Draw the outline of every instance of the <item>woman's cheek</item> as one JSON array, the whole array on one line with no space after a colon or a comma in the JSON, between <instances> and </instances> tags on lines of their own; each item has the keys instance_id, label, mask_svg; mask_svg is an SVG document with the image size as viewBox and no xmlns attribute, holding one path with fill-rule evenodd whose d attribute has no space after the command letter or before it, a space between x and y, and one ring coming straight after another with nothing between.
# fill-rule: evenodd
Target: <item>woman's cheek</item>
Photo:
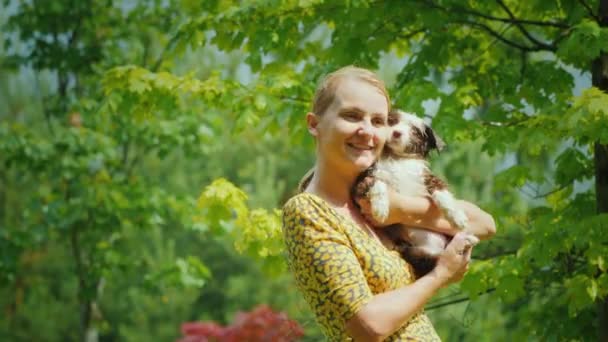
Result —
<instances>
[{"instance_id":1,"label":"woman's cheek","mask_svg":"<svg viewBox=\"0 0 608 342\"><path fill-rule=\"evenodd\" d=\"M388 127L384 127L380 129L379 128L376 138L377 139L376 144L381 146L382 147L383 147L388 138L389 131L390 131Z\"/></svg>"}]
</instances>

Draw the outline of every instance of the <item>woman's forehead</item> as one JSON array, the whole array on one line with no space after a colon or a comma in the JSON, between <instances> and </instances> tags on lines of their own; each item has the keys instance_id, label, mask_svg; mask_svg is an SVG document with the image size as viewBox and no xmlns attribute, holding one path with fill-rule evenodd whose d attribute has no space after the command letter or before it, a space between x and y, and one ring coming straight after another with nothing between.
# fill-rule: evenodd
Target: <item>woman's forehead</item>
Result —
<instances>
[{"instance_id":1,"label":"woman's forehead","mask_svg":"<svg viewBox=\"0 0 608 342\"><path fill-rule=\"evenodd\" d=\"M379 88L365 81L354 78L344 78L336 88L334 100L332 107L338 111L344 108L357 108L361 111L368 113L388 115L388 103L386 97Z\"/></svg>"}]
</instances>

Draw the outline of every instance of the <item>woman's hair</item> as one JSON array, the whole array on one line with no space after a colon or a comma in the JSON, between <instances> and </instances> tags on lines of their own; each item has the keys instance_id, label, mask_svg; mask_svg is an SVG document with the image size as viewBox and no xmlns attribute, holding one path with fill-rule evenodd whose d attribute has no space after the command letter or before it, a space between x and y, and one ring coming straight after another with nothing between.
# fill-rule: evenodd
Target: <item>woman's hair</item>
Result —
<instances>
[{"instance_id":1,"label":"woman's hair","mask_svg":"<svg viewBox=\"0 0 608 342\"><path fill-rule=\"evenodd\" d=\"M351 65L339 69L325 76L317 87L313 102L312 112L317 115L322 116L334 100L337 87L344 78L353 78L358 79L367 83L378 89L385 97L390 111L390 99L384 83L374 72L363 68L356 67Z\"/></svg>"},{"instance_id":2,"label":"woman's hair","mask_svg":"<svg viewBox=\"0 0 608 342\"><path fill-rule=\"evenodd\" d=\"M298 192L299 193L303 192L308 186L314 174L314 170L315 168L314 167L307 171L307 172L300 181L297 188Z\"/></svg>"},{"instance_id":3,"label":"woman's hair","mask_svg":"<svg viewBox=\"0 0 608 342\"><path fill-rule=\"evenodd\" d=\"M354 78L365 82L378 89L385 97L390 111L391 104L389 95L384 83L375 73L367 69L362 68L350 65L339 69L327 75L322 79L317 88L314 97L312 111L315 115L322 116L333 102L335 98L336 91L341 81L346 78ZM314 167L304 175L298 185L298 192L303 192L309 184L314 174Z\"/></svg>"}]
</instances>

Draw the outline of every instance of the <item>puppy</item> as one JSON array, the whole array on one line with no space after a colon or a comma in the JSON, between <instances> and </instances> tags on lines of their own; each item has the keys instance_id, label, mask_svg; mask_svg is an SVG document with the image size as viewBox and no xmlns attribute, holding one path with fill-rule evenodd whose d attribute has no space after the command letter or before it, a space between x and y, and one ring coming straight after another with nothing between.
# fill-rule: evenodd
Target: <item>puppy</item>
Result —
<instances>
[{"instance_id":1,"label":"puppy","mask_svg":"<svg viewBox=\"0 0 608 342\"><path fill-rule=\"evenodd\" d=\"M381 224L388 218L389 210L388 188L392 189L400 194L414 196L429 196L442 211L451 224L459 229L465 229L468 224L468 219L464 211L458 208L454 196L449 192L446 183L431 173L426 158L432 150L440 150L446 145L423 120L413 114L394 109L389 114L390 133L381 157L375 164L359 176L352 190L352 196L355 202L365 198L369 200L372 217ZM385 228L389 236L402 256L413 266L418 278L429 272L435 267L437 258L451 238L439 233L424 229L409 227L400 224ZM469 241L473 246L477 241Z\"/></svg>"}]
</instances>

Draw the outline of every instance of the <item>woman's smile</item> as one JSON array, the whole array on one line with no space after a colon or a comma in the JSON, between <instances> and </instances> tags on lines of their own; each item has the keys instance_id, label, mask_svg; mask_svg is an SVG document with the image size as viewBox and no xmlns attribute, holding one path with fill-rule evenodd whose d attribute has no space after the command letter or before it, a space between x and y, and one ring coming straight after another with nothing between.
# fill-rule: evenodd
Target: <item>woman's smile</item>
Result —
<instances>
[{"instance_id":1,"label":"woman's smile","mask_svg":"<svg viewBox=\"0 0 608 342\"><path fill-rule=\"evenodd\" d=\"M371 151L375 148L373 146L358 144L351 143L347 143L347 146L351 147L353 149L361 151Z\"/></svg>"}]
</instances>

